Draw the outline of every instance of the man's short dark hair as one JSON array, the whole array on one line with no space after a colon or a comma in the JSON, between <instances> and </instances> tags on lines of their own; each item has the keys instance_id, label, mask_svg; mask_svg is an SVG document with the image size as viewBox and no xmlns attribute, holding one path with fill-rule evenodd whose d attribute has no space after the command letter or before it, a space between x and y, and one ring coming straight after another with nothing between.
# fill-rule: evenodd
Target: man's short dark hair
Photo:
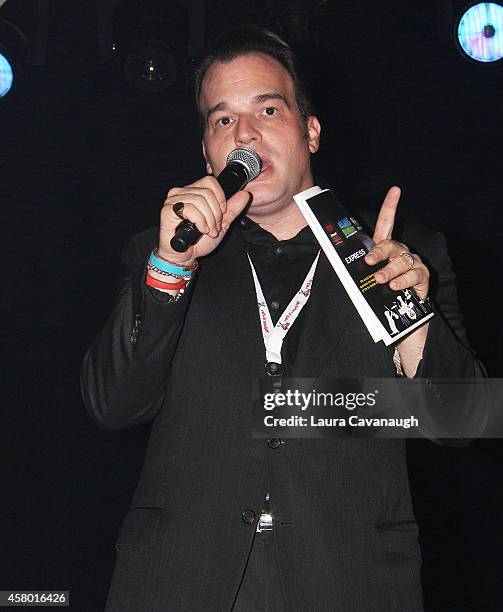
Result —
<instances>
[{"instance_id":1,"label":"man's short dark hair","mask_svg":"<svg viewBox=\"0 0 503 612\"><path fill-rule=\"evenodd\" d=\"M213 64L218 62L227 63L239 57L250 54L257 53L263 54L273 58L285 69L292 79L298 111L305 124L309 116L314 114L312 104L301 76L297 60L291 47L276 34L264 28L254 25L244 25L232 29L224 33L212 44L201 58L194 74L194 88L196 105L203 128L205 127L205 119L202 115L200 107L200 98L203 79L208 70Z\"/></svg>"}]
</instances>

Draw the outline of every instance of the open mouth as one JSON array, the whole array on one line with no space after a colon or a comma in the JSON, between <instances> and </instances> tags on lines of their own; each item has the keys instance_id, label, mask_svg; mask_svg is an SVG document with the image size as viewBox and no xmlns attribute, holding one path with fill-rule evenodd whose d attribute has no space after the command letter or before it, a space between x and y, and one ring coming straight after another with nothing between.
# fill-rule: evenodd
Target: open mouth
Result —
<instances>
[{"instance_id":1,"label":"open mouth","mask_svg":"<svg viewBox=\"0 0 503 612\"><path fill-rule=\"evenodd\" d=\"M269 174L272 167L272 165L269 160L265 159L266 158L261 157L262 164L261 171L259 175L256 180L258 180L264 176L268 175Z\"/></svg>"}]
</instances>

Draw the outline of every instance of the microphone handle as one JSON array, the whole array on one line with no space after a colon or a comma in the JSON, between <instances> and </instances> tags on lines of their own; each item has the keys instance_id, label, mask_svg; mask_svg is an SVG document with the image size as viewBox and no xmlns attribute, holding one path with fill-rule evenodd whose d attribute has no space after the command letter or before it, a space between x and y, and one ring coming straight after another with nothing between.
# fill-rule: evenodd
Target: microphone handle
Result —
<instances>
[{"instance_id":1,"label":"microphone handle","mask_svg":"<svg viewBox=\"0 0 503 612\"><path fill-rule=\"evenodd\" d=\"M230 162L216 178L223 190L226 200L245 187L248 181L248 177L243 165L238 162ZM171 247L178 252L184 252L198 241L202 235L197 228L195 224L185 219L176 229L175 233L170 242Z\"/></svg>"}]
</instances>

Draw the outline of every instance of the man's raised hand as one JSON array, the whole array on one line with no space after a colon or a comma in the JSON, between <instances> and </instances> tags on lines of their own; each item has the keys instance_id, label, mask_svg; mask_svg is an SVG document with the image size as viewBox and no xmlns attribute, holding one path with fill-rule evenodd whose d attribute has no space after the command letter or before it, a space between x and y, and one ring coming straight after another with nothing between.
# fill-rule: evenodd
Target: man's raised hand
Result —
<instances>
[{"instance_id":1,"label":"man's raised hand","mask_svg":"<svg viewBox=\"0 0 503 612\"><path fill-rule=\"evenodd\" d=\"M389 283L390 288L394 290L402 290L412 287L422 300L428 296L429 279L430 275L428 269L417 254L412 254L406 245L392 239L392 236L398 204L401 192L399 187L393 186L388 191L381 207L376 224L373 239L376 244L366 256L365 261L370 265L374 265L382 261L388 261L387 265L375 274L375 280L381 284Z\"/></svg>"}]
</instances>

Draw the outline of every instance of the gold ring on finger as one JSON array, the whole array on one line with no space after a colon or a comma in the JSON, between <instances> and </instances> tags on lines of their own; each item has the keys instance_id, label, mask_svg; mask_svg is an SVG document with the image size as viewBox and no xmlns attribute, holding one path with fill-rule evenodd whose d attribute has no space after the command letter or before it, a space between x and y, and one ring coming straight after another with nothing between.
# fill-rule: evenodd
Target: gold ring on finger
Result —
<instances>
[{"instance_id":1,"label":"gold ring on finger","mask_svg":"<svg viewBox=\"0 0 503 612\"><path fill-rule=\"evenodd\" d=\"M184 219L183 214L184 207L184 203L182 202L176 202L173 206L173 211L180 219Z\"/></svg>"},{"instance_id":2,"label":"gold ring on finger","mask_svg":"<svg viewBox=\"0 0 503 612\"><path fill-rule=\"evenodd\" d=\"M405 251L400 254L400 257L405 257L407 260L409 265L409 269L412 270L414 266L414 260L413 255L409 252L408 252Z\"/></svg>"}]
</instances>

